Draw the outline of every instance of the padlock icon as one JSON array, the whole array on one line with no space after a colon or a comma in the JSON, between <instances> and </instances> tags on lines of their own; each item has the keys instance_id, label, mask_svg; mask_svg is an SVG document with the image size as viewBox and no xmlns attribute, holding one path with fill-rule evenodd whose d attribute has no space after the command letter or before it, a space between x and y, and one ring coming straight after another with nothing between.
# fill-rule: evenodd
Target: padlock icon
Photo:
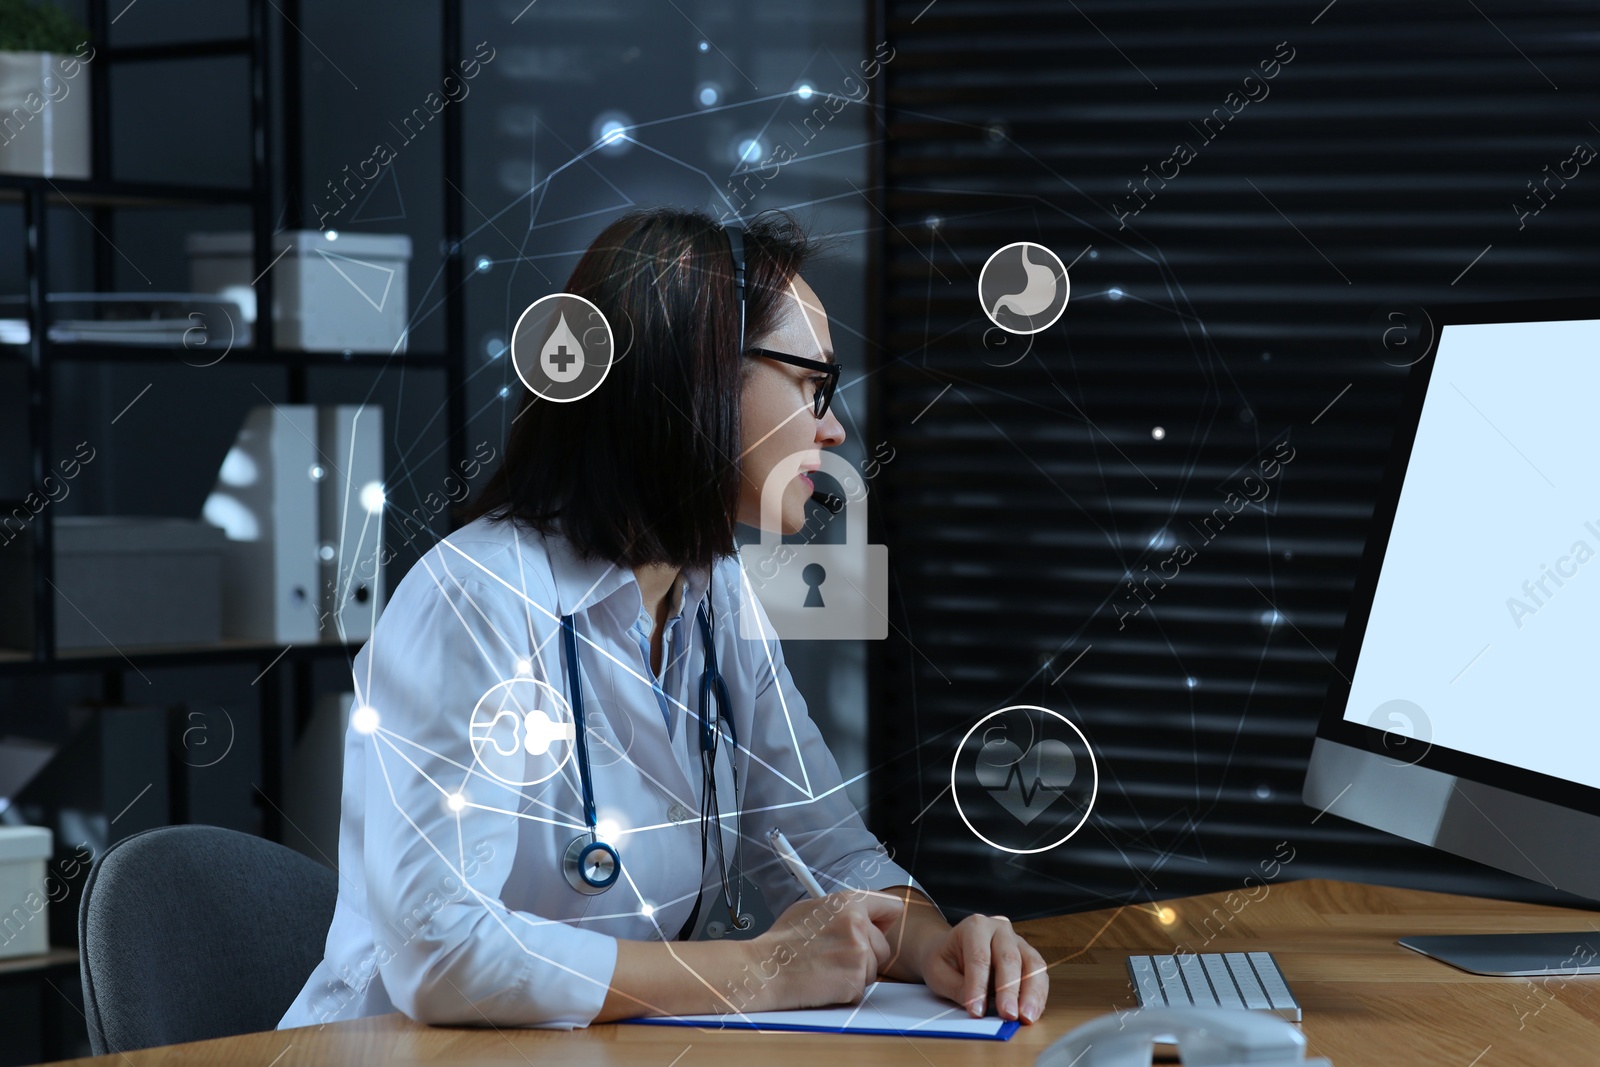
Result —
<instances>
[{"instance_id":1,"label":"padlock icon","mask_svg":"<svg viewBox=\"0 0 1600 1067\"><path fill-rule=\"evenodd\" d=\"M781 533L781 496L803 452L777 463L763 485L761 542L741 547L742 563L740 633L746 639L879 640L887 637L888 546L868 544L866 486L849 462L834 452L822 452L822 470L835 478L846 492L844 544L784 544ZM757 597L770 622L770 631L763 629L751 598ZM809 521L800 533L815 537L816 531Z\"/></svg>"}]
</instances>

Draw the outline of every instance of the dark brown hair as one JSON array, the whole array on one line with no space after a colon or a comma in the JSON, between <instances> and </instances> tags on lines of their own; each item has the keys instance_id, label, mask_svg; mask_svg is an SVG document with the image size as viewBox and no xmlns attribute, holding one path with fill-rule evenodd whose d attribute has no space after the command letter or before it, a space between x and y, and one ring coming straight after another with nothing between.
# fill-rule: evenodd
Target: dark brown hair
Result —
<instances>
[{"instance_id":1,"label":"dark brown hair","mask_svg":"<svg viewBox=\"0 0 1600 1067\"><path fill-rule=\"evenodd\" d=\"M739 318L729 243L720 223L703 211L666 207L628 212L606 227L580 258L563 290L590 299L611 322L619 354L601 387L579 402L546 403L527 390L508 436L504 460L463 515L465 522L487 515L494 521L514 520L541 533L563 532L583 557L600 557L628 567L659 563L682 567L706 566L735 551L734 530L740 492L740 397L743 357L738 348ZM770 210L754 217L745 227L747 347L776 327L789 281L820 248L790 214Z\"/></svg>"}]
</instances>

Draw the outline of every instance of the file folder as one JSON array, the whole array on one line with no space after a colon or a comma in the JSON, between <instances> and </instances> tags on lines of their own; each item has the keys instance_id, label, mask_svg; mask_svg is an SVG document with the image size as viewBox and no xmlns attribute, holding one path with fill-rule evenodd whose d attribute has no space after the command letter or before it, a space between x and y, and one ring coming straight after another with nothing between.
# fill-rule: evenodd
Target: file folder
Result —
<instances>
[{"instance_id":1,"label":"file folder","mask_svg":"<svg viewBox=\"0 0 1600 1067\"><path fill-rule=\"evenodd\" d=\"M349 642L368 638L384 603L383 560L383 410L379 405L329 405L318 409L318 443L329 470L319 484L319 506L321 579L321 637Z\"/></svg>"},{"instance_id":2,"label":"file folder","mask_svg":"<svg viewBox=\"0 0 1600 1067\"><path fill-rule=\"evenodd\" d=\"M319 640L318 481L327 474L317 454L317 419L315 406L263 404L251 409L223 462L214 487L203 507L202 518L226 531L223 574L223 628L225 637L284 643L307 643Z\"/></svg>"}]
</instances>

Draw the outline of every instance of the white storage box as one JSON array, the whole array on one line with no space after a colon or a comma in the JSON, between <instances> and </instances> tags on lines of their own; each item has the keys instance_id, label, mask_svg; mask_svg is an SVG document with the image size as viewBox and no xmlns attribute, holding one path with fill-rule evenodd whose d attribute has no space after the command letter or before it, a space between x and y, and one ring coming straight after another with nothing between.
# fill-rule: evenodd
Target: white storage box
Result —
<instances>
[{"instance_id":1,"label":"white storage box","mask_svg":"<svg viewBox=\"0 0 1600 1067\"><path fill-rule=\"evenodd\" d=\"M305 231L276 234L269 259L280 256L273 269L275 347L320 352L404 352L408 316L408 267L412 244L408 235ZM255 322L253 281L256 277L251 235L243 232L189 233L187 241L193 291L238 297L247 321Z\"/></svg>"},{"instance_id":2,"label":"white storage box","mask_svg":"<svg viewBox=\"0 0 1600 1067\"><path fill-rule=\"evenodd\" d=\"M150 645L212 645L222 638L223 555L228 543L224 532L198 520L136 516L58 516L55 520L55 637L58 649L111 649ZM30 536L25 549L11 548L0 553L0 645L28 649L34 640L32 612L26 598L33 577L34 544Z\"/></svg>"},{"instance_id":3,"label":"white storage box","mask_svg":"<svg viewBox=\"0 0 1600 1067\"><path fill-rule=\"evenodd\" d=\"M52 852L52 834L47 828L30 826L0 826L0 958L42 954L48 949L48 900L45 883L45 865Z\"/></svg>"},{"instance_id":4,"label":"white storage box","mask_svg":"<svg viewBox=\"0 0 1600 1067\"><path fill-rule=\"evenodd\" d=\"M221 640L222 563L226 540L224 533L199 520L135 516L62 516L56 518L56 583L61 593L56 602L56 639L59 648L108 648L150 645L211 645Z\"/></svg>"}]
</instances>

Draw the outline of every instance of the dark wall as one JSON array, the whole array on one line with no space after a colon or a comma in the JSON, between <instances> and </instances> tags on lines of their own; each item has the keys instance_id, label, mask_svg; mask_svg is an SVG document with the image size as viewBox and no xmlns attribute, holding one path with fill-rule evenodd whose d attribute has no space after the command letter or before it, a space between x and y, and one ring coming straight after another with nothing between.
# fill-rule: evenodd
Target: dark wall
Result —
<instances>
[{"instance_id":1,"label":"dark wall","mask_svg":"<svg viewBox=\"0 0 1600 1067\"><path fill-rule=\"evenodd\" d=\"M1554 897L1553 891L1305 809L1299 793L1407 371L1426 329L1417 305L1596 295L1600 178L1583 170L1535 214L1529 188L1582 144L1600 145L1594 9L1573 3L1489 4L1017 3L1005 7L912 0L881 6L897 57L885 73L883 304L873 337L884 347L877 424L899 453L879 480L877 513L894 557L897 625L874 665L877 823L941 897L961 907L1034 914L1233 887L1268 863L1280 877L1328 876L1515 897ZM1083 727L1100 760L1100 794L1086 826L1063 846L1034 855L1005 855L978 842L944 794L961 733L989 711L1020 702L1052 707ZM1014 240L1038 240L1072 262L1072 299L1059 323L1027 343L990 328L976 301L976 277L991 252ZM1223 531L1205 521L1258 463L1293 456ZM1502 487L1485 486L1485 506L1514 506ZM1054 816L1030 828L1046 843ZM1170 566L1181 543L1194 558Z\"/></svg>"}]
</instances>

